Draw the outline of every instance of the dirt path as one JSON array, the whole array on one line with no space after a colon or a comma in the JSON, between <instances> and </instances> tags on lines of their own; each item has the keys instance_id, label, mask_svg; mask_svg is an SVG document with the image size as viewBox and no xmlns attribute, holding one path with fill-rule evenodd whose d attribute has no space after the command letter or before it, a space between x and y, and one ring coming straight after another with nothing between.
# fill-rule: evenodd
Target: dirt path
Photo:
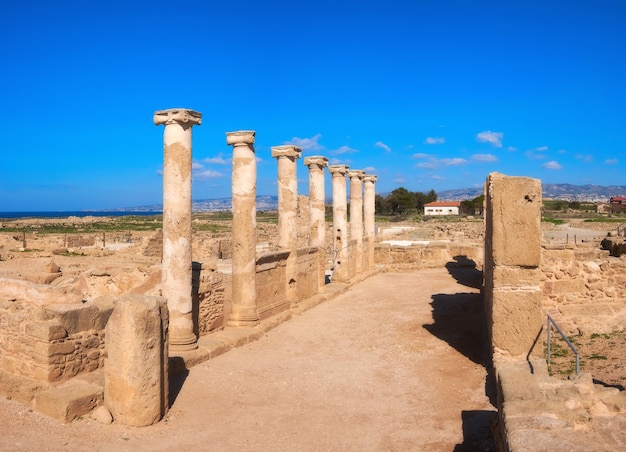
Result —
<instances>
[{"instance_id":1,"label":"dirt path","mask_svg":"<svg viewBox=\"0 0 626 452\"><path fill-rule=\"evenodd\" d=\"M186 377L166 419L156 426L134 429L113 424L106 426L85 418L68 425L61 425L10 401L0 400L0 450L54 450L131 451L155 450L346 451L435 451L492 450L487 425L495 410L486 394L489 384L483 362L486 355L481 298L476 288L478 272L471 268L459 270L434 269L408 273L384 273L357 284L349 291L282 324L256 341L193 368Z\"/></svg>"}]
</instances>

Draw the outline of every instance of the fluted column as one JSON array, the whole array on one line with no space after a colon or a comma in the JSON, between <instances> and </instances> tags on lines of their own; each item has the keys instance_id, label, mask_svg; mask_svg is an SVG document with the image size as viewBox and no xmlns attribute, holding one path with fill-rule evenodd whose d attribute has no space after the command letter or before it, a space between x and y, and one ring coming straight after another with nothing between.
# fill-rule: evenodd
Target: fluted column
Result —
<instances>
[{"instance_id":1,"label":"fluted column","mask_svg":"<svg viewBox=\"0 0 626 452\"><path fill-rule=\"evenodd\" d=\"M192 205L191 191L192 187L192 126L201 124L201 113L191 110L178 108L156 111L153 120L156 125L165 125L164 134L163 197L163 246L162 269L162 294L167 303L169 314L169 347L173 352L197 349L197 338L194 332L192 309L192 231L191 223Z\"/></svg>"},{"instance_id":2,"label":"fluted column","mask_svg":"<svg viewBox=\"0 0 626 452\"><path fill-rule=\"evenodd\" d=\"M289 256L286 263L286 271L287 287L286 294L288 299L293 302L297 302L297 214L298 204L296 159L301 158L301 148L291 145L271 147L272 157L277 158L278 172L278 245L280 249L289 250Z\"/></svg>"},{"instance_id":3,"label":"fluted column","mask_svg":"<svg viewBox=\"0 0 626 452\"><path fill-rule=\"evenodd\" d=\"M332 176L332 192L333 214L333 246L334 260L333 281L341 282L349 280L348 248L347 209L347 204L346 175L348 171L348 166L342 165L333 165L328 168Z\"/></svg>"},{"instance_id":4,"label":"fluted column","mask_svg":"<svg viewBox=\"0 0 626 452\"><path fill-rule=\"evenodd\" d=\"M226 133L226 140L228 145L233 145L232 191L233 235L232 268L232 309L227 325L232 326L255 326L259 321L256 298L256 180L257 176L255 151L253 146L255 139L255 131L237 131Z\"/></svg>"},{"instance_id":5,"label":"fluted column","mask_svg":"<svg viewBox=\"0 0 626 452\"><path fill-rule=\"evenodd\" d=\"M350 240L356 240L356 247L354 251L354 257L356 260L356 272L359 273L363 271L363 185L362 183L365 172L361 170L351 170L347 172L350 179Z\"/></svg>"},{"instance_id":6,"label":"fluted column","mask_svg":"<svg viewBox=\"0 0 626 452\"><path fill-rule=\"evenodd\" d=\"M366 237L368 237L368 261L370 270L375 266L375 184L377 180L377 176L371 175L367 175L363 177L364 195L363 205L364 217L364 232Z\"/></svg>"},{"instance_id":7,"label":"fluted column","mask_svg":"<svg viewBox=\"0 0 626 452\"><path fill-rule=\"evenodd\" d=\"M319 278L318 291L321 293L325 292L325 264L326 260L325 253L325 201L324 170L328 162L328 158L321 156L312 156L304 158L304 163L309 169L309 222L310 231L309 246L318 247L319 265Z\"/></svg>"}]
</instances>

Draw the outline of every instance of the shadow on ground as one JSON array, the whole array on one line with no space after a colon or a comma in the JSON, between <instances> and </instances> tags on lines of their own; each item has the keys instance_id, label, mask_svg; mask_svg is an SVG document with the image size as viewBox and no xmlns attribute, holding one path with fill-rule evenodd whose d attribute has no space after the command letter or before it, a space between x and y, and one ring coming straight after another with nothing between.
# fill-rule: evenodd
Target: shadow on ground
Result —
<instances>
[{"instance_id":1,"label":"shadow on ground","mask_svg":"<svg viewBox=\"0 0 626 452\"><path fill-rule=\"evenodd\" d=\"M431 301L433 322L422 326L434 336L446 342L473 362L483 366L487 372L485 383L485 392L492 405L496 406L496 387L492 364L486 324L483 297L482 293L461 292L453 294L434 294ZM498 416L495 410L462 411L464 442L455 447L455 451L495 450L491 432L492 424ZM477 289L482 287L482 272L477 269L475 262L463 256L456 256L454 261L446 265L447 270L460 284Z\"/></svg>"}]
</instances>

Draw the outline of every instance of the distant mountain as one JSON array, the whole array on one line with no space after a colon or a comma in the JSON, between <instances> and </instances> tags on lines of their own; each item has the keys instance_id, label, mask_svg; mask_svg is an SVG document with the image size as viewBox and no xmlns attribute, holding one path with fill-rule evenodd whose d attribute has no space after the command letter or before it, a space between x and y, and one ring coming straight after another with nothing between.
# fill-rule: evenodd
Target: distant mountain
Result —
<instances>
[{"instance_id":1,"label":"distant mountain","mask_svg":"<svg viewBox=\"0 0 626 452\"><path fill-rule=\"evenodd\" d=\"M618 186L581 185L563 184L542 184L543 198L550 199L572 201L601 202L608 202L611 197L616 196L626 196L626 185ZM483 187L478 188L469 188L453 190L449 190L438 192L438 200L442 200L459 201L472 199L483 194Z\"/></svg>"},{"instance_id":2,"label":"distant mountain","mask_svg":"<svg viewBox=\"0 0 626 452\"><path fill-rule=\"evenodd\" d=\"M192 201L192 212L229 211L232 209L232 198L218 198L216 199L210 199L196 200ZM277 210L278 202L278 197L269 195L258 195L256 200L257 204L257 210ZM144 206L113 209L110 211L123 212L162 212L163 208L162 204L156 204L154 205Z\"/></svg>"}]
</instances>

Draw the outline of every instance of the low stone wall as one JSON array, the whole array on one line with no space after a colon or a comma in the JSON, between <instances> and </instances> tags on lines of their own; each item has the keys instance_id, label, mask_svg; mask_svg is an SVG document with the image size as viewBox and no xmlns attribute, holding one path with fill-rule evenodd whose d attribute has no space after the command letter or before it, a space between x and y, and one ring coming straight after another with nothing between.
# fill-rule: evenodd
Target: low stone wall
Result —
<instances>
[{"instance_id":1,"label":"low stone wall","mask_svg":"<svg viewBox=\"0 0 626 452\"><path fill-rule=\"evenodd\" d=\"M194 323L197 328L196 334L199 336L208 334L213 331L218 330L224 327L230 311L232 282L232 276L218 271L210 264L196 264L194 267L193 278L193 289Z\"/></svg>"},{"instance_id":2,"label":"low stone wall","mask_svg":"<svg viewBox=\"0 0 626 452\"><path fill-rule=\"evenodd\" d=\"M45 383L58 383L69 379L79 374L89 372L103 366L104 358L104 328L114 306L113 299L109 297L101 297L93 301L82 304L63 304L46 306L37 301L4 299L0 301L0 369L19 376Z\"/></svg>"},{"instance_id":3,"label":"low stone wall","mask_svg":"<svg viewBox=\"0 0 626 452\"><path fill-rule=\"evenodd\" d=\"M290 307L290 303L286 295L286 260L289 255L289 251L270 252L257 257L256 271L257 309L261 319L265 319L286 310Z\"/></svg>"},{"instance_id":4,"label":"low stone wall","mask_svg":"<svg viewBox=\"0 0 626 452\"><path fill-rule=\"evenodd\" d=\"M388 244L377 244L375 250L375 258L376 264L384 265L390 270L407 270L425 268L432 268L445 266L451 262L457 262L461 265L469 265L471 260L477 267L482 268L483 256L483 250L482 246L474 245L470 245L448 242L433 242L426 244L413 245L405 246L396 246Z\"/></svg>"},{"instance_id":5,"label":"low stone wall","mask_svg":"<svg viewBox=\"0 0 626 452\"><path fill-rule=\"evenodd\" d=\"M541 276L544 310L559 314L559 325L569 332L598 333L608 333L626 328L626 255L619 258L609 256L608 252L600 249L571 246L543 247L542 252Z\"/></svg>"},{"instance_id":6,"label":"low stone wall","mask_svg":"<svg viewBox=\"0 0 626 452\"><path fill-rule=\"evenodd\" d=\"M303 300L318 294L319 282L320 278L319 273L320 269L319 262L319 253L317 247L308 247L304 248L298 249L297 260L297 300Z\"/></svg>"}]
</instances>

